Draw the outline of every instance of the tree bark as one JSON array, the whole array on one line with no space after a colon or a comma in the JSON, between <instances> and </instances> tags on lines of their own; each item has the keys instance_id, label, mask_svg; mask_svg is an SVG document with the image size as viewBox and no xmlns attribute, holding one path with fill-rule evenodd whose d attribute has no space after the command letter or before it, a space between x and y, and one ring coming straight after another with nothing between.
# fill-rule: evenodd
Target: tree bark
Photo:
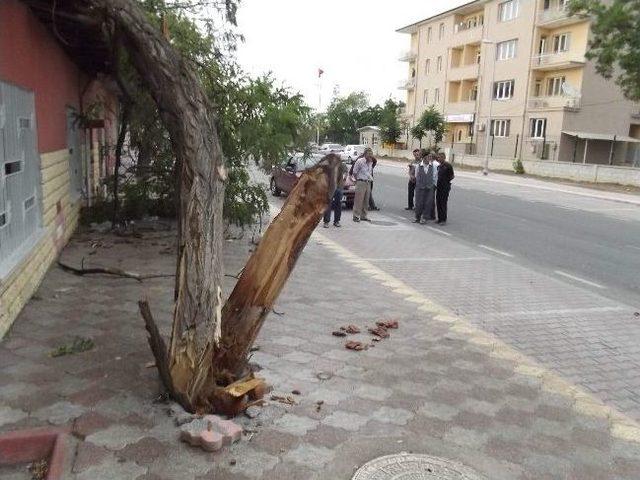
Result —
<instances>
[{"instance_id":1,"label":"tree bark","mask_svg":"<svg viewBox=\"0 0 640 480\"><path fill-rule=\"evenodd\" d=\"M222 154L215 125L214 111L194 71L153 25L133 0L82 0L90 14L103 16L121 37L136 70L157 104L162 119L170 134L172 143L181 172L179 232L175 306L172 332L167 355L172 386L168 386L170 391L183 392L193 407L203 384L210 375L210 349L218 342L220 329L222 262L221 256L222 236L222 208L226 175Z\"/></svg>"},{"instance_id":2,"label":"tree bark","mask_svg":"<svg viewBox=\"0 0 640 480\"><path fill-rule=\"evenodd\" d=\"M115 155L114 177L113 182L113 202L112 225L112 230L116 227L118 219L119 209L119 201L118 197L119 193L119 172L121 165L123 147L129 122L130 112L131 112L129 103L123 103L122 108L118 136L116 144Z\"/></svg>"}]
</instances>

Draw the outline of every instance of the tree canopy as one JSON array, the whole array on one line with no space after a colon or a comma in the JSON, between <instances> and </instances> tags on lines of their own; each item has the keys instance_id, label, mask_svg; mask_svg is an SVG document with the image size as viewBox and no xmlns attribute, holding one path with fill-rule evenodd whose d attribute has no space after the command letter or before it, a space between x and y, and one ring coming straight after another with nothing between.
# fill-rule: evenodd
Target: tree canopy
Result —
<instances>
[{"instance_id":1,"label":"tree canopy","mask_svg":"<svg viewBox=\"0 0 640 480\"><path fill-rule=\"evenodd\" d=\"M640 0L615 0L606 3L596 0L571 0L570 7L572 13L591 15L593 20L591 28L592 35L586 57L591 60L596 60L596 71L607 79L615 77L616 83L621 87L624 94L629 100L640 101Z\"/></svg>"}]
</instances>

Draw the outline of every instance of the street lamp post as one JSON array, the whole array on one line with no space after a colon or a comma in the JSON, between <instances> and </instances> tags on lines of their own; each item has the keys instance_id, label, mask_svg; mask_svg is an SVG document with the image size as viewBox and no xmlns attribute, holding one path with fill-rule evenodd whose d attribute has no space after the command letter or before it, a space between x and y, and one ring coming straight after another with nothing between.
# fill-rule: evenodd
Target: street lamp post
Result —
<instances>
[{"instance_id":1,"label":"street lamp post","mask_svg":"<svg viewBox=\"0 0 640 480\"><path fill-rule=\"evenodd\" d=\"M496 59L494 54L490 87L489 90L490 95L489 100L489 111L488 118L486 122L485 133L485 143L484 162L483 175L488 175L489 171L489 149L491 128L493 99L493 87L495 80L495 75ZM486 66L487 58L489 55L489 45L495 45L494 41L486 39L483 39L481 43L487 45L485 54L486 56L484 62L486 73Z\"/></svg>"}]
</instances>

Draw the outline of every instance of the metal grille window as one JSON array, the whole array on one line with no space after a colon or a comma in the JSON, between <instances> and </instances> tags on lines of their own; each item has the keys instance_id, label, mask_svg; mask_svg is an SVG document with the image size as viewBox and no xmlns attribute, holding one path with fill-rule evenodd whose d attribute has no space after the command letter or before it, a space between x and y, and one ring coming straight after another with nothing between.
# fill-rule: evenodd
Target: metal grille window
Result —
<instances>
[{"instance_id":1,"label":"metal grille window","mask_svg":"<svg viewBox=\"0 0 640 480\"><path fill-rule=\"evenodd\" d=\"M519 10L519 0L510 0L499 4L498 13L498 18L500 22L510 21L514 19L518 16Z\"/></svg>"},{"instance_id":2,"label":"metal grille window","mask_svg":"<svg viewBox=\"0 0 640 480\"><path fill-rule=\"evenodd\" d=\"M510 133L510 120L491 120L491 135L495 137L508 137Z\"/></svg>"},{"instance_id":3,"label":"metal grille window","mask_svg":"<svg viewBox=\"0 0 640 480\"><path fill-rule=\"evenodd\" d=\"M0 122L0 186L0 277L9 272L15 263L20 260L29 247L31 240L36 238L41 226L41 191L40 162L37 150L36 126L34 122L34 94L30 92L4 82L0 82L0 109L3 113L4 121Z\"/></svg>"},{"instance_id":4,"label":"metal grille window","mask_svg":"<svg viewBox=\"0 0 640 480\"><path fill-rule=\"evenodd\" d=\"M498 43L496 47L496 60L506 60L510 59L515 58L516 54L517 46L517 39L510 40Z\"/></svg>"},{"instance_id":5,"label":"metal grille window","mask_svg":"<svg viewBox=\"0 0 640 480\"><path fill-rule=\"evenodd\" d=\"M531 118L531 137L535 139L540 139L545 137L546 133L546 126L547 118Z\"/></svg>"},{"instance_id":6,"label":"metal grille window","mask_svg":"<svg viewBox=\"0 0 640 480\"><path fill-rule=\"evenodd\" d=\"M499 100L503 100L512 99L514 92L514 80L509 80L507 81L502 81L494 83L494 99Z\"/></svg>"}]
</instances>

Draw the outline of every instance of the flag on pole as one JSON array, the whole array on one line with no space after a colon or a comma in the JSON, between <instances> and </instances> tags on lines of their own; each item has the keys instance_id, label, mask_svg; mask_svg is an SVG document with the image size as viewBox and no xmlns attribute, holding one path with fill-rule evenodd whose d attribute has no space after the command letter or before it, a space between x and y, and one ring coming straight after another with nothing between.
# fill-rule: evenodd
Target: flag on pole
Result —
<instances>
[{"instance_id":1,"label":"flag on pole","mask_svg":"<svg viewBox=\"0 0 640 480\"><path fill-rule=\"evenodd\" d=\"M323 70L320 68L318 68L318 78L319 78L324 74L324 70Z\"/></svg>"}]
</instances>

